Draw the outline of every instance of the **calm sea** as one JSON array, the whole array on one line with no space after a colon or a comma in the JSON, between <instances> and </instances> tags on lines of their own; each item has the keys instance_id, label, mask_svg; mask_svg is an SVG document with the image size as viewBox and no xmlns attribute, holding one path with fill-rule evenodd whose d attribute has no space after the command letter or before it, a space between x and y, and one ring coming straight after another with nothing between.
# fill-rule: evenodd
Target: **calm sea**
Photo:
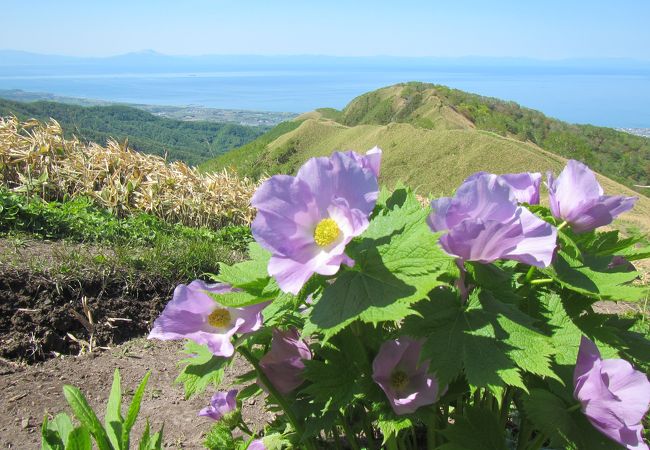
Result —
<instances>
[{"instance_id":1,"label":"calm sea","mask_svg":"<svg viewBox=\"0 0 650 450\"><path fill-rule=\"evenodd\" d=\"M650 128L650 72L614 73L589 73L567 70L550 73L533 69L483 70L476 68L466 71L417 69L362 71L320 69L311 71L295 70L261 70L208 72L77 74L55 75L47 74L13 75L0 72L0 89L12 89L122 102L167 105L198 105L215 108L302 112L321 107L342 108L354 97L371 90L403 81L420 81L437 83L466 91L513 101L568 122L583 123L614 127L629 127Z\"/></svg>"}]
</instances>

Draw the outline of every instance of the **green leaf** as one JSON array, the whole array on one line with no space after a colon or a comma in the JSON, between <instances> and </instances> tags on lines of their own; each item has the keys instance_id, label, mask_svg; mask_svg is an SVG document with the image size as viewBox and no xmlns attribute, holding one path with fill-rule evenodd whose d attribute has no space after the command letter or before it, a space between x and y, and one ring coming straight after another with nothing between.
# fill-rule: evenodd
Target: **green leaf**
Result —
<instances>
[{"instance_id":1,"label":"green leaf","mask_svg":"<svg viewBox=\"0 0 650 450\"><path fill-rule=\"evenodd\" d=\"M189 398L193 395L203 392L211 384L216 387L220 384L223 377L225 367L229 364L229 359L214 356L212 352L204 345L200 345L190 340L186 342L183 352L191 356L179 362L185 365L181 372L174 382L179 383L183 383L184 387L185 399Z\"/></svg>"},{"instance_id":2,"label":"green leaf","mask_svg":"<svg viewBox=\"0 0 650 450\"><path fill-rule=\"evenodd\" d=\"M273 433L267 435L262 438L263 443L266 450L281 450L292 447L291 443L283 434L277 433Z\"/></svg>"},{"instance_id":3,"label":"green leaf","mask_svg":"<svg viewBox=\"0 0 650 450\"><path fill-rule=\"evenodd\" d=\"M568 408L574 405L568 405L557 396L543 389L532 389L530 394L523 398L524 411L535 427L551 439L552 446L558 448L576 448L582 450L608 450L621 449L618 445L604 436L591 425L580 410L569 412Z\"/></svg>"},{"instance_id":4,"label":"green leaf","mask_svg":"<svg viewBox=\"0 0 650 450\"><path fill-rule=\"evenodd\" d=\"M116 368L114 372L114 377L107 405L104 421L106 431L108 438L114 449L121 449L122 424L123 420L121 413L121 379L119 369Z\"/></svg>"},{"instance_id":5,"label":"green leaf","mask_svg":"<svg viewBox=\"0 0 650 450\"><path fill-rule=\"evenodd\" d=\"M608 268L612 256L597 256L585 255L582 261L573 257L563 250L559 250L553 266L540 270L555 280L565 288L599 300L614 300L637 301L644 298L648 290L644 288L630 285L629 283L638 277L638 273L634 271L628 271L623 267Z\"/></svg>"},{"instance_id":6,"label":"green leaf","mask_svg":"<svg viewBox=\"0 0 650 450\"><path fill-rule=\"evenodd\" d=\"M431 290L444 283L438 279L443 275L456 270L452 258L442 251L437 243L438 235L432 233L425 221L427 213L417 202L411 192L401 206L397 206L375 217L364 234L350 243L347 249L349 256L355 260L355 266L340 273L335 282L324 289L322 296L314 306L310 321L314 327L323 332L326 340L355 320L371 323L400 320L413 313L412 304L426 297Z\"/></svg>"},{"instance_id":7,"label":"green leaf","mask_svg":"<svg viewBox=\"0 0 650 450\"><path fill-rule=\"evenodd\" d=\"M570 405L566 405L559 397L548 391L541 389L531 389L530 394L523 397L524 410L528 419L532 422L535 427L551 439L552 445L561 448L575 442L575 431L577 427L570 414L567 410Z\"/></svg>"},{"instance_id":8,"label":"green leaf","mask_svg":"<svg viewBox=\"0 0 650 450\"><path fill-rule=\"evenodd\" d=\"M237 292L232 292L219 294L209 293L208 295L220 304L225 307L238 308L258 304L269 300L269 298L261 297L249 293L244 291Z\"/></svg>"},{"instance_id":9,"label":"green leaf","mask_svg":"<svg viewBox=\"0 0 650 450\"><path fill-rule=\"evenodd\" d=\"M647 250L637 249L636 244L646 239L645 235L636 235L625 238L620 238L618 229L604 232L598 231L594 231L572 235L572 237L585 252L596 256L615 255L623 255L633 259L642 259Z\"/></svg>"},{"instance_id":10,"label":"green leaf","mask_svg":"<svg viewBox=\"0 0 650 450\"><path fill-rule=\"evenodd\" d=\"M222 450L235 448L235 441L228 426L218 421L210 430L206 436L204 442L205 447L210 450Z\"/></svg>"},{"instance_id":11,"label":"green leaf","mask_svg":"<svg viewBox=\"0 0 650 450\"><path fill-rule=\"evenodd\" d=\"M148 418L146 421L145 429L141 438L138 446L138 450L158 450L162 448L162 439L163 427L161 427L161 430L153 435L150 434L150 424Z\"/></svg>"},{"instance_id":12,"label":"green leaf","mask_svg":"<svg viewBox=\"0 0 650 450\"><path fill-rule=\"evenodd\" d=\"M122 444L121 449L130 449L130 432L136 421L139 413L142 399L151 372L147 372L134 394L128 409L126 417L123 423L122 434L121 440Z\"/></svg>"},{"instance_id":13,"label":"green leaf","mask_svg":"<svg viewBox=\"0 0 650 450\"><path fill-rule=\"evenodd\" d=\"M464 416L454 416L454 423L440 432L449 442L439 447L439 450L507 450L504 428L500 426L498 417L490 411L486 409L474 407L467 407L464 412Z\"/></svg>"},{"instance_id":14,"label":"green leaf","mask_svg":"<svg viewBox=\"0 0 650 450\"><path fill-rule=\"evenodd\" d=\"M151 439L150 432L150 424L148 419L146 419L145 428L142 435L138 446L138 450L147 450L149 449L150 439Z\"/></svg>"},{"instance_id":15,"label":"green leaf","mask_svg":"<svg viewBox=\"0 0 650 450\"><path fill-rule=\"evenodd\" d=\"M80 426L71 431L69 436L68 443L65 448L67 450L92 450L92 446L91 435L88 429L84 426Z\"/></svg>"},{"instance_id":16,"label":"green leaf","mask_svg":"<svg viewBox=\"0 0 650 450\"><path fill-rule=\"evenodd\" d=\"M50 423L48 420L47 415L45 415L41 428L41 450L64 450L64 444L62 439L60 435L54 426L50 428Z\"/></svg>"},{"instance_id":17,"label":"green leaf","mask_svg":"<svg viewBox=\"0 0 650 450\"><path fill-rule=\"evenodd\" d=\"M274 280L269 277L267 270L268 262L271 256L269 252L262 248L259 244L253 242L249 244L249 255L251 259L234 265L228 265L224 263L220 263L220 272L214 277L219 281L227 283L234 287L239 288L253 297L260 298L257 303L271 299L280 292L278 287ZM219 300L221 304L221 295L219 295Z\"/></svg>"},{"instance_id":18,"label":"green leaf","mask_svg":"<svg viewBox=\"0 0 650 450\"><path fill-rule=\"evenodd\" d=\"M414 424L411 419L404 417L392 417L394 416L384 414L379 417L377 421L377 425L383 436L383 440L382 445L392 438L396 438L401 431L408 429Z\"/></svg>"},{"instance_id":19,"label":"green leaf","mask_svg":"<svg viewBox=\"0 0 650 450\"><path fill-rule=\"evenodd\" d=\"M564 306L562 299L559 295L553 292L541 292L538 297L541 307L540 313L543 316L551 334L551 341L556 350L555 353L555 359L558 364L565 365L574 365L576 361L581 337L583 333L576 325Z\"/></svg>"},{"instance_id":20,"label":"green leaf","mask_svg":"<svg viewBox=\"0 0 650 450\"><path fill-rule=\"evenodd\" d=\"M100 450L110 450L111 447L106 434L96 415L79 389L73 386L68 385L64 385L63 389L65 398L79 421L88 429L94 438L97 445Z\"/></svg>"},{"instance_id":21,"label":"green leaf","mask_svg":"<svg viewBox=\"0 0 650 450\"><path fill-rule=\"evenodd\" d=\"M532 326L533 319L511 305L498 302L489 292L476 289L470 295L467 305L461 305L460 299L449 290L441 289L432 294L431 299L417 304L416 308L421 317L408 317L404 324L402 333L428 338L423 347L422 359L430 359L430 370L435 373L441 385L447 385L463 371L470 385L477 387L486 387L497 397L506 385L515 386L526 390L520 371L525 370L542 376L557 377L550 368L550 357L554 351L550 339Z\"/></svg>"},{"instance_id":22,"label":"green leaf","mask_svg":"<svg viewBox=\"0 0 650 450\"><path fill-rule=\"evenodd\" d=\"M72 432L74 428L72 422L70 418L67 414L63 413L58 413L55 417L52 423L61 438L64 445L67 445L69 438L70 433Z\"/></svg>"},{"instance_id":23,"label":"green leaf","mask_svg":"<svg viewBox=\"0 0 650 450\"><path fill-rule=\"evenodd\" d=\"M322 413L331 410L336 411L346 407L354 401L355 397L364 393L368 389L368 384L373 383L367 376L372 370L366 362L365 350L357 337L341 333L332 342L337 344L338 348L326 343L319 351L319 355L323 360L304 360L305 367L304 377L312 382L302 391L308 394L318 403L322 405Z\"/></svg>"}]
</instances>

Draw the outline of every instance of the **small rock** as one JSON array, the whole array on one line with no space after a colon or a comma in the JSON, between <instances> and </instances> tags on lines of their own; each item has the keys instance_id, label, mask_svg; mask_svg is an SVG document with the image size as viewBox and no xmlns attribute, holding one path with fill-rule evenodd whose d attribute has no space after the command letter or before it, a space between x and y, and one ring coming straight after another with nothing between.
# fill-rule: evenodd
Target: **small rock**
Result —
<instances>
[{"instance_id":1,"label":"small rock","mask_svg":"<svg viewBox=\"0 0 650 450\"><path fill-rule=\"evenodd\" d=\"M26 428L30 427L29 418L29 417L25 418L22 418L21 423L21 427L22 429L26 429Z\"/></svg>"}]
</instances>

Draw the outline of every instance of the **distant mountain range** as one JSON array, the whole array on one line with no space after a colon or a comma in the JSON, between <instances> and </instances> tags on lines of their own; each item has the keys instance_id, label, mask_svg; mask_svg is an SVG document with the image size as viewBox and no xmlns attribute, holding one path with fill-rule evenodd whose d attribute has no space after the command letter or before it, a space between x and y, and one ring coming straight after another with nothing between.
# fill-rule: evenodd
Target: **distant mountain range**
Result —
<instances>
[{"instance_id":1,"label":"distant mountain range","mask_svg":"<svg viewBox=\"0 0 650 450\"><path fill-rule=\"evenodd\" d=\"M643 189L634 185L650 185L650 140L608 128L568 124L510 102L475 95L441 86L422 83L404 83L373 91L355 98L343 110L321 109L301 115L293 121L282 124L254 141L202 164L200 168L205 171L232 168L247 176L258 177L280 173L294 173L301 164L310 157L328 155L335 149L350 149L363 152L378 144L383 150L382 180L390 186L400 181L419 189L420 193L433 195L450 194L470 174L481 170L498 173L553 170L557 174L563 167L567 158L582 160L604 176L602 182L609 193L641 194L642 199L635 210L636 217L650 218L650 201Z\"/></svg>"},{"instance_id":2,"label":"distant mountain range","mask_svg":"<svg viewBox=\"0 0 650 450\"><path fill-rule=\"evenodd\" d=\"M597 71L601 73L624 71L628 73L635 69L646 71L650 69L650 61L638 60L627 58L542 60L527 58L477 57L471 56L454 58L428 57L407 57L385 56L350 57L319 55L277 55L273 56L255 55L167 55L148 50L107 57L84 57L40 54L13 50L0 50L0 71L10 67L14 70L41 67L69 67L100 68L105 73L109 71L122 71L126 68L150 70L186 70L190 71L217 70L226 70L232 67L240 69L306 68L333 67L353 67L359 69L375 69L383 67L397 67L424 68L456 70L466 68L479 67L484 70L492 67L499 70L509 67L542 69L555 72L569 69L573 72L583 70L588 72Z\"/></svg>"}]
</instances>

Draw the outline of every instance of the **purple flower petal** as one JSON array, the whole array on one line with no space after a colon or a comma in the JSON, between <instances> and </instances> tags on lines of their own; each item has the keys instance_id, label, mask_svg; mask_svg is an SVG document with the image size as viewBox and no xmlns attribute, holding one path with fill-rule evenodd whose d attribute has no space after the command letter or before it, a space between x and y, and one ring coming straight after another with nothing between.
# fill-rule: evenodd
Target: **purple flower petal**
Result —
<instances>
[{"instance_id":1,"label":"purple flower petal","mask_svg":"<svg viewBox=\"0 0 650 450\"><path fill-rule=\"evenodd\" d=\"M438 399L440 392L436 378L428 373L429 361L419 362L422 342L406 337L401 337L396 340L384 342L373 362L373 379L384 391L395 413L401 415L415 412L419 407L435 403Z\"/></svg>"},{"instance_id":2,"label":"purple flower petal","mask_svg":"<svg viewBox=\"0 0 650 450\"><path fill-rule=\"evenodd\" d=\"M552 174L548 173L547 180L550 202L550 208L553 216L569 223L574 231L579 233L589 231L612 222L617 216L633 208L638 198L634 197L614 196L605 196L602 188L598 182L595 175L586 165L574 160L570 160L558 178L554 179Z\"/></svg>"},{"instance_id":3,"label":"purple flower petal","mask_svg":"<svg viewBox=\"0 0 650 450\"><path fill-rule=\"evenodd\" d=\"M261 439L258 439L254 440L248 445L247 450L266 450L266 448L262 440Z\"/></svg>"},{"instance_id":4,"label":"purple flower petal","mask_svg":"<svg viewBox=\"0 0 650 450\"><path fill-rule=\"evenodd\" d=\"M221 294L233 291L232 287L226 284L208 284L200 280L196 280L188 285L180 285L175 289L173 297L161 314L155 321L148 338L152 339L169 340L190 339L200 344L207 345L211 352L218 356L230 357L234 352L234 348L231 342L231 337L236 333L246 333L254 331L260 328L262 324L261 310L267 305L263 304L240 308L230 308L222 306L207 294Z\"/></svg>"},{"instance_id":5,"label":"purple flower petal","mask_svg":"<svg viewBox=\"0 0 650 450\"><path fill-rule=\"evenodd\" d=\"M520 203L539 204L540 198L540 188L542 176L541 173L522 172L524 173L514 173L498 175L498 179L510 188L516 201ZM473 174L468 177L465 182L471 181L479 177L489 173L481 171Z\"/></svg>"},{"instance_id":6,"label":"purple flower petal","mask_svg":"<svg viewBox=\"0 0 650 450\"><path fill-rule=\"evenodd\" d=\"M234 389L227 392L218 392L214 394L208 407L202 409L197 415L208 417L216 421L220 420L224 416L237 409L236 400L238 390Z\"/></svg>"},{"instance_id":7,"label":"purple flower petal","mask_svg":"<svg viewBox=\"0 0 650 450\"><path fill-rule=\"evenodd\" d=\"M269 274L274 277L283 291L296 294L313 274L332 275L338 271L341 264L353 264L352 260L344 254L345 247L353 237L360 235L368 226L368 218L374 207L378 194L378 185L374 169L380 158L377 152L363 157L350 152L346 153L334 152L331 157L312 158L301 167L296 177L280 175L272 177L261 185L254 195L251 204L259 211L252 225L252 233L257 242L272 253L268 268Z\"/></svg>"},{"instance_id":8,"label":"purple flower petal","mask_svg":"<svg viewBox=\"0 0 650 450\"><path fill-rule=\"evenodd\" d=\"M641 435L642 428L641 421L647 412L650 405L650 383L644 373L635 370L627 361L620 359L602 359L596 345L586 337L582 337L574 374L574 395L581 403L583 412L595 428L613 440L630 449L648 449Z\"/></svg>"},{"instance_id":9,"label":"purple flower petal","mask_svg":"<svg viewBox=\"0 0 650 450\"><path fill-rule=\"evenodd\" d=\"M298 331L294 328L284 332L274 328L270 351L260 359L259 365L269 380L278 391L283 394L288 394L294 390L303 383L302 373L305 367L303 360L311 360L311 353L306 343L299 339Z\"/></svg>"},{"instance_id":10,"label":"purple flower petal","mask_svg":"<svg viewBox=\"0 0 650 450\"><path fill-rule=\"evenodd\" d=\"M432 212L428 218L428 224L433 231L448 231L440 239L441 246L450 254L456 256L462 260L488 263L498 259L512 259L543 268L550 265L556 244L557 230L549 224L517 204L512 189L496 175L480 173L469 178L457 191L453 198L443 198L432 201Z\"/></svg>"},{"instance_id":11,"label":"purple flower petal","mask_svg":"<svg viewBox=\"0 0 650 450\"><path fill-rule=\"evenodd\" d=\"M541 173L535 173L526 172L522 173L517 173L505 174L498 176L510 186L518 203L527 203L531 205L539 204L540 200L540 188L542 176Z\"/></svg>"}]
</instances>

